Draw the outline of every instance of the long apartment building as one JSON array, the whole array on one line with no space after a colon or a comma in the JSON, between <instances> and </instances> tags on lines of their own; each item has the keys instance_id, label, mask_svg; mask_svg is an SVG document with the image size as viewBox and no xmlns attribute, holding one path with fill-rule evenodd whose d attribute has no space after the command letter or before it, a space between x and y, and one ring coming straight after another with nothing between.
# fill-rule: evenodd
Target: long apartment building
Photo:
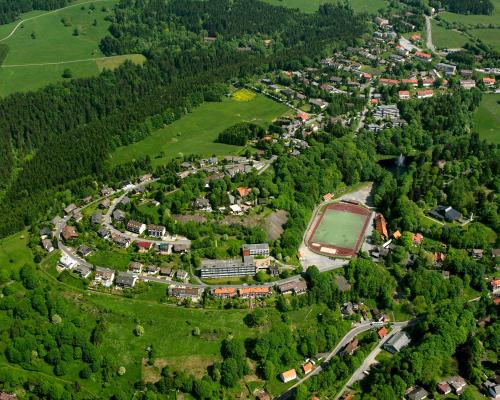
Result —
<instances>
[{"instance_id":1,"label":"long apartment building","mask_svg":"<svg viewBox=\"0 0 500 400\"><path fill-rule=\"evenodd\" d=\"M242 247L242 254L244 257L247 256L269 256L270 252L269 249L269 244L267 243L260 243L258 244L244 244Z\"/></svg>"},{"instance_id":2,"label":"long apartment building","mask_svg":"<svg viewBox=\"0 0 500 400\"><path fill-rule=\"evenodd\" d=\"M238 259L233 259L231 260L202 260L202 264L199 270L202 279L216 278L233 277L255 275L256 273L256 267L255 263L246 263Z\"/></svg>"}]
</instances>

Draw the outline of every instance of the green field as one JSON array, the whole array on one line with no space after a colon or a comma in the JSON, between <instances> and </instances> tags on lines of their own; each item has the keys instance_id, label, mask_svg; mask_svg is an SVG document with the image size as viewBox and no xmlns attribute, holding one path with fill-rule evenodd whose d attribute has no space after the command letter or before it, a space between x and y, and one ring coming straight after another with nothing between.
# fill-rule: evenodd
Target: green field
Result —
<instances>
[{"instance_id":1,"label":"green field","mask_svg":"<svg viewBox=\"0 0 500 400\"><path fill-rule=\"evenodd\" d=\"M466 36L460 33L443 27L438 25L434 20L431 20L432 28L432 38L434 45L438 48L460 48L470 41Z\"/></svg>"},{"instance_id":2,"label":"green field","mask_svg":"<svg viewBox=\"0 0 500 400\"><path fill-rule=\"evenodd\" d=\"M326 209L316 230L312 239L313 242L327 244L344 248L353 249L363 229L363 226L366 220L367 216L336 210Z\"/></svg>"},{"instance_id":3,"label":"green field","mask_svg":"<svg viewBox=\"0 0 500 400\"><path fill-rule=\"evenodd\" d=\"M118 148L111 156L111 161L114 166L146 155L151 157L154 166L163 164L168 158L175 157L181 154L197 154L207 156L214 155L237 154L243 147L217 143L213 142L221 131L237 123L245 121L266 125L270 122L288 110L285 106L258 94L254 99L243 102L230 98L226 98L220 103L215 102L205 103L198 107L191 113L182 117L166 127L156 131L142 141L126 146Z\"/></svg>"},{"instance_id":4,"label":"green field","mask_svg":"<svg viewBox=\"0 0 500 400\"><path fill-rule=\"evenodd\" d=\"M317 11L320 4L328 3L329 2L333 3L336 1L330 0L264 0L267 2L274 5L300 9L301 11L308 12L313 12ZM366 0L347 0L352 6L355 11L362 12L374 13L381 8L385 8L386 4L385 0L374 0L370 1Z\"/></svg>"},{"instance_id":5,"label":"green field","mask_svg":"<svg viewBox=\"0 0 500 400\"><path fill-rule=\"evenodd\" d=\"M493 143L500 144L500 94L484 94L481 103L474 116L474 127L481 137Z\"/></svg>"},{"instance_id":6,"label":"green field","mask_svg":"<svg viewBox=\"0 0 500 400\"><path fill-rule=\"evenodd\" d=\"M486 44L490 45L494 49L497 51L500 51L500 29L473 29L468 32L476 37Z\"/></svg>"},{"instance_id":7,"label":"green field","mask_svg":"<svg viewBox=\"0 0 500 400\"><path fill-rule=\"evenodd\" d=\"M16 271L26 264L33 264L33 257L31 251L27 246L29 234L25 231L0 239L0 270Z\"/></svg>"},{"instance_id":8,"label":"green field","mask_svg":"<svg viewBox=\"0 0 500 400\"><path fill-rule=\"evenodd\" d=\"M254 335L253 330L246 327L243 320L248 311L230 310L219 311L195 310L163 305L117 297L110 297L99 295L92 295L87 299L88 303L107 311L108 330L103 343L103 349L121 365L125 366L127 370L124 379L133 382L141 380L141 359L146 356L145 349L150 345L154 346L157 359L177 368L200 374L204 371L206 366L212 363L220 358L220 345L222 340L230 335L241 339ZM144 326L145 334L141 337L136 337L133 331L138 322ZM195 327L199 327L201 332L200 336L195 336L191 333Z\"/></svg>"},{"instance_id":9,"label":"green field","mask_svg":"<svg viewBox=\"0 0 500 400\"><path fill-rule=\"evenodd\" d=\"M500 0L491 0L495 7L492 15L467 15L459 14L448 12L444 12L439 14L441 18L449 22L455 22L460 23L466 25L485 24L489 24L500 25Z\"/></svg>"},{"instance_id":10,"label":"green field","mask_svg":"<svg viewBox=\"0 0 500 400\"><path fill-rule=\"evenodd\" d=\"M0 97L19 91L35 90L51 83L63 80L62 74L68 68L71 72L73 77L87 77L96 75L105 68L111 69L115 68L127 59L139 63L144 63L144 57L139 55L121 56L103 60L93 60L104 57L98 46L101 39L106 35L110 23L104 19L112 13L112 7L118 0L101 0L95 2L95 9L91 10L88 0L75 2L68 8L47 12L36 11L24 14L19 20L13 23L0 26L0 43L9 46L9 51L0 70ZM11 37L6 38L20 21L34 17L34 19L24 21Z\"/></svg>"}]
</instances>

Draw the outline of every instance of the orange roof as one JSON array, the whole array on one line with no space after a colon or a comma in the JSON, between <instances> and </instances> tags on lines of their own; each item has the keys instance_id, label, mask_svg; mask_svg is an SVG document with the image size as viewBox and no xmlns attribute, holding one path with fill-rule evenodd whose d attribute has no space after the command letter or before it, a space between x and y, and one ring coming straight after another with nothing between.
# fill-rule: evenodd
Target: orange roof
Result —
<instances>
[{"instance_id":1,"label":"orange roof","mask_svg":"<svg viewBox=\"0 0 500 400\"><path fill-rule=\"evenodd\" d=\"M421 39L421 36L418 34L413 34L412 36L411 34L410 40L413 41L417 41Z\"/></svg>"},{"instance_id":2,"label":"orange roof","mask_svg":"<svg viewBox=\"0 0 500 400\"><path fill-rule=\"evenodd\" d=\"M390 236L388 234L386 220L382 214L377 214L375 220L375 227L378 232L386 239Z\"/></svg>"},{"instance_id":3,"label":"orange roof","mask_svg":"<svg viewBox=\"0 0 500 400\"><path fill-rule=\"evenodd\" d=\"M427 53L417 51L415 54L415 56L420 58L431 59L432 57L432 55Z\"/></svg>"},{"instance_id":4,"label":"orange roof","mask_svg":"<svg viewBox=\"0 0 500 400\"><path fill-rule=\"evenodd\" d=\"M394 239L396 239L396 240L400 238L401 236L401 232L398 230L394 232L393 235Z\"/></svg>"},{"instance_id":5,"label":"orange roof","mask_svg":"<svg viewBox=\"0 0 500 400\"><path fill-rule=\"evenodd\" d=\"M235 295L236 293L236 289L234 288L216 288L213 292L214 294L219 295Z\"/></svg>"},{"instance_id":6,"label":"orange roof","mask_svg":"<svg viewBox=\"0 0 500 400\"><path fill-rule=\"evenodd\" d=\"M398 92L399 97L404 96L410 96L410 92L406 90L402 90Z\"/></svg>"},{"instance_id":7,"label":"orange roof","mask_svg":"<svg viewBox=\"0 0 500 400\"><path fill-rule=\"evenodd\" d=\"M297 377L295 369L291 369L291 370L286 371L281 374L284 379L288 379L291 378L293 379Z\"/></svg>"},{"instance_id":8,"label":"orange roof","mask_svg":"<svg viewBox=\"0 0 500 400\"><path fill-rule=\"evenodd\" d=\"M377 333L380 339L384 338L388 333L388 331L386 327L382 327Z\"/></svg>"},{"instance_id":9,"label":"orange roof","mask_svg":"<svg viewBox=\"0 0 500 400\"><path fill-rule=\"evenodd\" d=\"M313 371L314 367L312 363L310 362L308 362L304 364L303 363L302 368L304 373L307 374Z\"/></svg>"},{"instance_id":10,"label":"orange roof","mask_svg":"<svg viewBox=\"0 0 500 400\"><path fill-rule=\"evenodd\" d=\"M494 78L488 77L484 77L483 79L483 83L488 84L494 84L496 83L496 79Z\"/></svg>"},{"instance_id":11,"label":"orange roof","mask_svg":"<svg viewBox=\"0 0 500 400\"><path fill-rule=\"evenodd\" d=\"M247 288L242 288L238 289L240 295L247 294L266 294L270 293L270 288L268 287L249 287Z\"/></svg>"},{"instance_id":12,"label":"orange roof","mask_svg":"<svg viewBox=\"0 0 500 400\"><path fill-rule=\"evenodd\" d=\"M372 74L364 72L362 76L364 76L362 77L368 79L372 78Z\"/></svg>"},{"instance_id":13,"label":"orange roof","mask_svg":"<svg viewBox=\"0 0 500 400\"><path fill-rule=\"evenodd\" d=\"M433 90L431 89L424 89L426 90L421 90L417 91L417 96L422 96L433 95Z\"/></svg>"},{"instance_id":14,"label":"orange roof","mask_svg":"<svg viewBox=\"0 0 500 400\"><path fill-rule=\"evenodd\" d=\"M398 80L385 78L380 78L379 82L382 84L398 85L397 84L399 83Z\"/></svg>"},{"instance_id":15,"label":"orange roof","mask_svg":"<svg viewBox=\"0 0 500 400\"><path fill-rule=\"evenodd\" d=\"M249 188L242 187L238 187L237 190L240 196L241 197L245 197L249 194L251 193L251 189Z\"/></svg>"},{"instance_id":16,"label":"orange roof","mask_svg":"<svg viewBox=\"0 0 500 400\"><path fill-rule=\"evenodd\" d=\"M491 284L493 287L500 286L500 279L496 278L498 279L493 279L491 282Z\"/></svg>"},{"instance_id":17,"label":"orange roof","mask_svg":"<svg viewBox=\"0 0 500 400\"><path fill-rule=\"evenodd\" d=\"M417 233L413 235L412 240L415 244L420 244L423 240L424 238L422 234L421 233Z\"/></svg>"},{"instance_id":18,"label":"orange roof","mask_svg":"<svg viewBox=\"0 0 500 400\"><path fill-rule=\"evenodd\" d=\"M307 121L310 118L308 114L306 113L299 113L297 116L297 118L303 120L303 121Z\"/></svg>"},{"instance_id":19,"label":"orange roof","mask_svg":"<svg viewBox=\"0 0 500 400\"><path fill-rule=\"evenodd\" d=\"M401 82L405 84L418 84L418 80L413 78L414 79L402 79L402 81Z\"/></svg>"},{"instance_id":20,"label":"orange roof","mask_svg":"<svg viewBox=\"0 0 500 400\"><path fill-rule=\"evenodd\" d=\"M374 98L370 100L370 103L373 104L377 104L379 103L379 99Z\"/></svg>"},{"instance_id":21,"label":"orange roof","mask_svg":"<svg viewBox=\"0 0 500 400\"><path fill-rule=\"evenodd\" d=\"M500 305L500 297L498 297L494 299L493 302L495 305Z\"/></svg>"},{"instance_id":22,"label":"orange roof","mask_svg":"<svg viewBox=\"0 0 500 400\"><path fill-rule=\"evenodd\" d=\"M330 193L325 193L327 194L323 195L323 200L326 201L331 199L332 198L332 194Z\"/></svg>"}]
</instances>

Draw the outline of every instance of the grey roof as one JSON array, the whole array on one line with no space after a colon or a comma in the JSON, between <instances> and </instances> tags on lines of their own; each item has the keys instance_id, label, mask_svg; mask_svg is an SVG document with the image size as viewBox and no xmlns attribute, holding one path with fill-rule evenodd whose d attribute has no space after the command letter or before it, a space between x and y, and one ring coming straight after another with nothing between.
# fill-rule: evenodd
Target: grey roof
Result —
<instances>
[{"instance_id":1,"label":"grey roof","mask_svg":"<svg viewBox=\"0 0 500 400\"><path fill-rule=\"evenodd\" d=\"M78 265L74 270L74 272L82 276L83 277L88 275L92 270L91 268L85 265Z\"/></svg>"},{"instance_id":2,"label":"grey roof","mask_svg":"<svg viewBox=\"0 0 500 400\"><path fill-rule=\"evenodd\" d=\"M411 400L421 400L426 398L429 394L425 389L418 387L417 387L408 394L408 399Z\"/></svg>"},{"instance_id":3,"label":"grey roof","mask_svg":"<svg viewBox=\"0 0 500 400\"><path fill-rule=\"evenodd\" d=\"M261 243L257 244L244 244L242 247L242 249L247 250L269 250L269 244L267 243Z\"/></svg>"},{"instance_id":4,"label":"grey roof","mask_svg":"<svg viewBox=\"0 0 500 400\"><path fill-rule=\"evenodd\" d=\"M411 339L406 332L402 331L400 332L399 332L393 336L386 342L385 347L388 347L396 351L399 351L406 346L411 342Z\"/></svg>"},{"instance_id":5,"label":"grey roof","mask_svg":"<svg viewBox=\"0 0 500 400\"><path fill-rule=\"evenodd\" d=\"M116 284L122 286L133 286L136 280L135 276L131 274L122 272L121 274L120 272L116 278Z\"/></svg>"}]
</instances>

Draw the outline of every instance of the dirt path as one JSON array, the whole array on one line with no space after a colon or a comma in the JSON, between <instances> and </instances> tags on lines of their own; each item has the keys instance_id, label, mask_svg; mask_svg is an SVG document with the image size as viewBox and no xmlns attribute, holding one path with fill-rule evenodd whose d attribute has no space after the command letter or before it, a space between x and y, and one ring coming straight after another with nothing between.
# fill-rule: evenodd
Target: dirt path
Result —
<instances>
[{"instance_id":1,"label":"dirt path","mask_svg":"<svg viewBox=\"0 0 500 400\"><path fill-rule=\"evenodd\" d=\"M1 65L1 68L5 68L26 67L37 66L58 65L83 62L95 61L111 59L119 57L123 57L121 55L120 56L116 56L104 57L94 58L82 59L66 61L54 62L39 63L19 64Z\"/></svg>"},{"instance_id":2,"label":"dirt path","mask_svg":"<svg viewBox=\"0 0 500 400\"><path fill-rule=\"evenodd\" d=\"M432 41L432 28L431 19L429 16L425 15L426 29L426 45L429 50L433 52L437 51L436 50L434 45Z\"/></svg>"}]
</instances>

